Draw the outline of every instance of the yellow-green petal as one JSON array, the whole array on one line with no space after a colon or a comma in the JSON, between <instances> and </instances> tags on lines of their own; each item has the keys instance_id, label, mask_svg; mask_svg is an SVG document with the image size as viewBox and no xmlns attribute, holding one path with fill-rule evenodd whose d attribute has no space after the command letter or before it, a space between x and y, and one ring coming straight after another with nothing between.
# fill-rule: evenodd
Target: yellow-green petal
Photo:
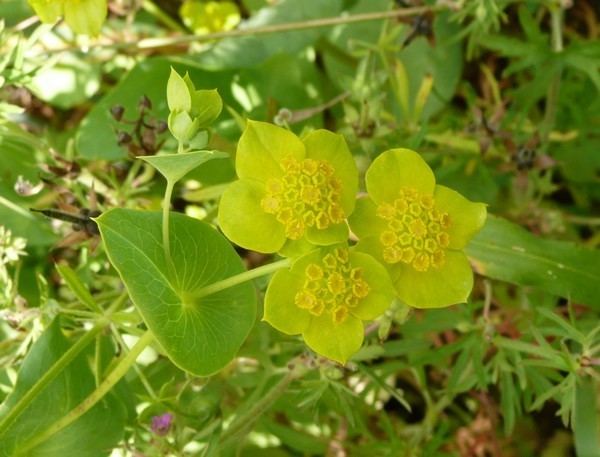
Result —
<instances>
[{"instance_id":1,"label":"yellow-green petal","mask_svg":"<svg viewBox=\"0 0 600 457\"><path fill-rule=\"evenodd\" d=\"M473 286L473 274L466 256L462 251L446 251L445 263L440 268L431 268L425 272L417 271L409 265L401 263L395 264L390 267L391 274L399 299L409 306L420 308L436 308L449 306L454 304L466 302Z\"/></svg>"},{"instance_id":2,"label":"yellow-green petal","mask_svg":"<svg viewBox=\"0 0 600 457\"><path fill-rule=\"evenodd\" d=\"M308 241L305 236L298 240L292 240L288 239L283 246L278 252L282 256L290 258L298 258L316 249L316 246Z\"/></svg>"},{"instance_id":3,"label":"yellow-green petal","mask_svg":"<svg viewBox=\"0 0 600 457\"><path fill-rule=\"evenodd\" d=\"M361 268L363 277L370 288L369 294L359 302L357 306L350 311L351 314L363 320L372 320L384 313L388 308L393 300L395 295L395 291L388 273L384 267L371 256L360 252L351 252L349 256L352 267L356 267Z\"/></svg>"},{"instance_id":4,"label":"yellow-green petal","mask_svg":"<svg viewBox=\"0 0 600 457\"><path fill-rule=\"evenodd\" d=\"M358 172L356 164L343 136L326 130L320 129L311 132L302 139L306 149L306 157L329 162L334 169L335 176L340 179L342 184L341 201L342 207L346 215L351 214L354 208L357 190L358 190Z\"/></svg>"},{"instance_id":5,"label":"yellow-green petal","mask_svg":"<svg viewBox=\"0 0 600 457\"><path fill-rule=\"evenodd\" d=\"M292 157L301 161L305 156L305 147L298 137L286 129L267 123L249 120L238 144L236 159L236 170L239 177L258 180L265 183L269 178L276 178L282 176L283 172L279 164L285 157Z\"/></svg>"},{"instance_id":6,"label":"yellow-green petal","mask_svg":"<svg viewBox=\"0 0 600 457\"><path fill-rule=\"evenodd\" d=\"M431 169L418 153L408 149L393 149L384 152L373 161L366 173L366 185L368 193L376 204L393 201L398 195L398 190L403 187L413 188L423 194L433 195L435 184L435 178Z\"/></svg>"},{"instance_id":7,"label":"yellow-green petal","mask_svg":"<svg viewBox=\"0 0 600 457\"><path fill-rule=\"evenodd\" d=\"M218 215L219 225L226 236L235 243L247 249L265 253L272 253L280 250L286 239L283 225L278 222L273 215L265 213L260 206L260 202L265 192L263 185L255 181L239 180L228 186L221 198Z\"/></svg>"},{"instance_id":8,"label":"yellow-green petal","mask_svg":"<svg viewBox=\"0 0 600 457\"><path fill-rule=\"evenodd\" d=\"M364 338L364 328L361 320L349 314L344 321L338 324L334 323L330 315L325 313L320 316L312 316L310 323L303 333L304 340L309 347L318 354L343 364L355 353L360 349Z\"/></svg>"},{"instance_id":9,"label":"yellow-green petal","mask_svg":"<svg viewBox=\"0 0 600 457\"><path fill-rule=\"evenodd\" d=\"M96 36L98 35L106 18L107 12L107 5L106 0L65 0L64 7L64 12L65 20L75 33Z\"/></svg>"},{"instance_id":10,"label":"yellow-green petal","mask_svg":"<svg viewBox=\"0 0 600 457\"><path fill-rule=\"evenodd\" d=\"M472 202L467 199L457 192L444 186L437 185L434 193L435 204L438 209L449 214L451 223L447 231L449 238L449 247L452 249L460 249L464 248L471 238L482 228L485 223L487 212L485 204Z\"/></svg>"},{"instance_id":11,"label":"yellow-green petal","mask_svg":"<svg viewBox=\"0 0 600 457\"><path fill-rule=\"evenodd\" d=\"M64 4L64 0L29 0L29 4L31 5L35 12L43 23L54 23L63 13Z\"/></svg>"},{"instance_id":12,"label":"yellow-green petal","mask_svg":"<svg viewBox=\"0 0 600 457\"><path fill-rule=\"evenodd\" d=\"M378 236L382 231L386 230L387 226L386 221L376 215L376 206L370 197L363 197L358 199L357 198L355 209L348 219L349 224L352 231L358 238L362 238L372 236Z\"/></svg>"},{"instance_id":13,"label":"yellow-green petal","mask_svg":"<svg viewBox=\"0 0 600 457\"><path fill-rule=\"evenodd\" d=\"M346 242L349 234L347 224L344 222L342 223L330 226L325 229L319 229L314 226L308 228L306 234L306 239L313 244L323 246Z\"/></svg>"},{"instance_id":14,"label":"yellow-green petal","mask_svg":"<svg viewBox=\"0 0 600 457\"><path fill-rule=\"evenodd\" d=\"M379 240L379 235L362 238L360 240L355 247L355 251L364 253L369 255L382 265L389 271L389 264L385 263L383 259L382 245Z\"/></svg>"},{"instance_id":15,"label":"yellow-green petal","mask_svg":"<svg viewBox=\"0 0 600 457\"><path fill-rule=\"evenodd\" d=\"M272 278L270 282L265 296L264 307L264 315L263 319L279 331L291 335L303 333L306 329L311 319L311 315L308 311L298 308L295 304L295 294L299 291L302 286L302 276L292 274L289 270L279 270Z\"/></svg>"}]
</instances>

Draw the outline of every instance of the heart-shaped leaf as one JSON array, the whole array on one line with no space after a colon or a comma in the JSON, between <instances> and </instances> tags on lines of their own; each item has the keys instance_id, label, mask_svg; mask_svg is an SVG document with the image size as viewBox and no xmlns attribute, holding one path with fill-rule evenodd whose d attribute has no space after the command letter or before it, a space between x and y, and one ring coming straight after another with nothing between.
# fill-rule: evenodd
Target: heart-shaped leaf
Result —
<instances>
[{"instance_id":1,"label":"heart-shaped leaf","mask_svg":"<svg viewBox=\"0 0 600 457\"><path fill-rule=\"evenodd\" d=\"M214 159L220 159L228 157L228 153L217 151L194 151L194 152L175 154L144 156L138 157L150 164L156 169L171 183L175 183L185 176L189 172L207 161Z\"/></svg>"},{"instance_id":2,"label":"heart-shaped leaf","mask_svg":"<svg viewBox=\"0 0 600 457\"><path fill-rule=\"evenodd\" d=\"M161 213L121 209L112 209L96 219L109 257L126 285L130 295L147 325L172 361L179 367L196 375L209 375L219 370L233 358L254 324L256 309L256 296L252 284L244 283L201 298L197 297L198 291L208 285L244 271L243 264L228 241L209 225L180 214L170 213L170 247L174 270L172 274L165 256L161 238Z\"/></svg>"}]
</instances>

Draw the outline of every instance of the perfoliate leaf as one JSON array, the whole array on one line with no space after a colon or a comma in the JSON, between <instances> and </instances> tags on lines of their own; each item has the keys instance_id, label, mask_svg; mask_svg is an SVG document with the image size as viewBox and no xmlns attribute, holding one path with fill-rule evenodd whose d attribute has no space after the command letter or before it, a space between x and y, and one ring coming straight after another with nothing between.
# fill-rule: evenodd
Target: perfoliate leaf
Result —
<instances>
[{"instance_id":1,"label":"perfoliate leaf","mask_svg":"<svg viewBox=\"0 0 600 457\"><path fill-rule=\"evenodd\" d=\"M172 361L181 368L196 375L207 376L223 368L235 355L254 324L256 309L256 298L252 283L245 283L199 298L198 293L203 287L245 271L243 264L228 241L209 225L184 215L172 213L170 217L170 245L173 268L169 267L162 243L161 214L157 212L114 209L103 214L97 220L109 258L121 276L132 299L147 325Z\"/></svg>"},{"instance_id":2,"label":"perfoliate leaf","mask_svg":"<svg viewBox=\"0 0 600 457\"><path fill-rule=\"evenodd\" d=\"M149 163L163 175L169 182L174 183L178 181L182 178L189 172L206 162L213 159L219 159L228 157L228 153L217 151L196 151L187 153L162 155L146 156L138 157L142 160Z\"/></svg>"}]
</instances>

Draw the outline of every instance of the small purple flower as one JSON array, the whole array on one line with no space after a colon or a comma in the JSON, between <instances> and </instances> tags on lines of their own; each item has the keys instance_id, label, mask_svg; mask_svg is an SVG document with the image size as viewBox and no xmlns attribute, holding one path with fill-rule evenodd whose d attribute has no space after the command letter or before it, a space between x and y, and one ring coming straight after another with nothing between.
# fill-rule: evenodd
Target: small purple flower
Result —
<instances>
[{"instance_id":1,"label":"small purple flower","mask_svg":"<svg viewBox=\"0 0 600 457\"><path fill-rule=\"evenodd\" d=\"M151 428L154 433L160 436L165 436L169 431L171 427L174 417L171 413L166 413L161 415L152 417Z\"/></svg>"}]
</instances>

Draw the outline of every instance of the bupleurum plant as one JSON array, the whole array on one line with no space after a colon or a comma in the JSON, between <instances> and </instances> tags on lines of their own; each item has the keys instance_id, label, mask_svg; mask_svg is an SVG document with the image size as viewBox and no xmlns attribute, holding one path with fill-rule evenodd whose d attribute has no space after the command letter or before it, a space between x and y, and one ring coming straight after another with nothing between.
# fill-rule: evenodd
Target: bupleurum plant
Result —
<instances>
[{"instance_id":1,"label":"bupleurum plant","mask_svg":"<svg viewBox=\"0 0 600 457\"><path fill-rule=\"evenodd\" d=\"M395 297L405 304L417 308L442 307L466 301L473 285L473 274L463 249L471 237L483 226L486 216L486 205L469 201L453 190L436 184L433 172L419 154L406 148L385 151L373 162L366 174L367 197L359 199L355 210L358 178L357 168L342 136L323 130L313 131L301 138L282 128L262 122L249 121L238 145L235 167L239 178L225 190L220 203L218 219L222 230L229 239L243 247L265 253L277 252L292 259L292 267L275 273L266 291L264 320L282 332L290 335L301 334L308 346L321 355L343 363L360 348L364 337L363 321L377 318L389 307ZM360 240L356 247L348 248L348 218L353 232Z\"/></svg>"}]
</instances>

